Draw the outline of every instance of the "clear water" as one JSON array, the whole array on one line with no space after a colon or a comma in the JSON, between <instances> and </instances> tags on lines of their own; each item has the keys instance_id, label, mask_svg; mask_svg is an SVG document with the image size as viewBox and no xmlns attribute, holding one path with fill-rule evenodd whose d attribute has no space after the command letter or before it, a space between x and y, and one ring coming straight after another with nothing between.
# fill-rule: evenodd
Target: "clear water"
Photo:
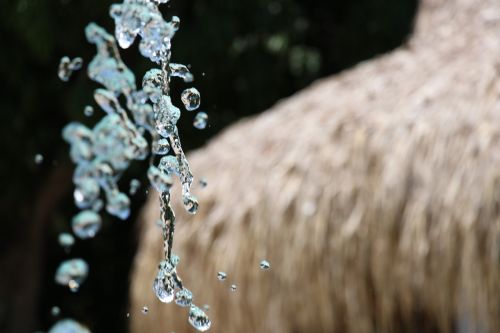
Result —
<instances>
[{"instance_id":1,"label":"clear water","mask_svg":"<svg viewBox=\"0 0 500 333\"><path fill-rule=\"evenodd\" d=\"M193 177L181 144L177 124L183 112L174 103L169 90L172 78L177 78L190 83L195 79L186 65L170 62L172 51L172 39L180 27L181 20L175 16L168 20L164 19L158 7L169 0L126 0L110 7L109 13L115 24L114 34L109 33L94 22L85 27L85 35L89 43L95 45L97 52L86 68L89 78L101 86L95 90L93 98L104 115L92 128L77 122L69 123L63 130L62 136L70 146L70 156L76 167L73 175L75 204L81 211L72 218L73 231L77 237L84 239L93 238L99 231L102 224L101 214L103 209L109 214L123 220L130 216L130 196L135 194L142 185L136 178L130 181L128 193L120 191L120 180L133 161L149 159L147 174L150 184L160 195L160 224L163 237L164 259L160 262L158 272L153 282L153 291L160 301L166 303L173 302L189 309L188 320L199 331L206 331L211 324L206 314L192 303L193 295L183 284L175 269L181 259L172 253L175 227L175 215L170 204L170 191L176 177L181 181L183 206L190 214L196 214L199 207L197 198L191 191ZM129 48L137 44L139 52L153 63L153 67L144 73L140 87L136 83L136 77L121 59L119 48ZM57 270L56 281L76 291L88 274L88 267L81 258ZM64 56L59 67L58 74L62 81L68 81L73 71L78 70L83 64L81 58L70 59ZM191 111L198 109L201 101L200 92L192 87L183 92L180 97L185 109ZM196 115L195 126L200 129L206 128L208 116L203 111ZM92 116L95 112L90 105L84 108L85 116ZM142 310L147 313L147 306Z\"/></svg>"}]
</instances>

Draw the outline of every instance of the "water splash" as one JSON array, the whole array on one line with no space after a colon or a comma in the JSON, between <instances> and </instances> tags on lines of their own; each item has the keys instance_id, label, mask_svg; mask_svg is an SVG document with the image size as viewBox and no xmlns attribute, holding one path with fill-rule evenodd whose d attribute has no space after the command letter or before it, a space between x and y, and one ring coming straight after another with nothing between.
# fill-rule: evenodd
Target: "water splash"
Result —
<instances>
[{"instance_id":1,"label":"water splash","mask_svg":"<svg viewBox=\"0 0 500 333\"><path fill-rule=\"evenodd\" d=\"M143 160L149 157L148 178L153 188L160 192L160 217L164 247L164 260L160 263L158 272L153 284L153 290L160 301L167 303L174 301L177 305L190 308L188 320L197 330L204 331L210 327L210 321L203 312L192 303L193 295L183 284L176 270L180 258L172 253L173 240L176 220L170 202L170 190L176 177L181 181L183 206L191 215L198 212L198 200L191 192L193 177L181 144L177 126L182 111L173 103L170 93L171 79L176 77L190 83L195 79L186 65L171 62L171 41L180 26L180 19L175 16L166 21L157 6L169 0L125 0L121 3L111 5L109 12L115 23L114 37L95 23L90 23L85 30L86 39L96 46L97 53L88 65L87 71L89 78L101 85L94 93L95 102L104 112L104 116L92 129L76 122L68 124L63 131L63 137L70 145L70 156L76 167L73 177L75 205L82 210L73 219L73 230L79 238L91 238L97 233L101 225L100 211L104 206L107 213L126 220L130 214L130 198L126 193L120 192L118 185L123 174L134 160ZM141 87L137 87L135 75L122 61L118 48L130 48L137 40L140 54L157 64L143 75ZM188 88L180 96L187 111L198 109L201 100L199 91L195 88ZM207 115L200 111L195 126L200 129L206 127ZM129 194L133 195L141 185L131 181ZM61 67L65 78L68 71L68 59L63 59Z\"/></svg>"},{"instance_id":2,"label":"water splash","mask_svg":"<svg viewBox=\"0 0 500 333\"><path fill-rule=\"evenodd\" d=\"M55 282L59 284L64 286L68 286L72 291L77 291L81 285L86 279L88 275L89 268L87 263L82 259L77 259L65 260L60 264L56 271L55 278Z\"/></svg>"},{"instance_id":3,"label":"water splash","mask_svg":"<svg viewBox=\"0 0 500 333\"><path fill-rule=\"evenodd\" d=\"M48 333L91 333L89 329L81 324L72 319L63 319L54 324L49 330Z\"/></svg>"}]
</instances>

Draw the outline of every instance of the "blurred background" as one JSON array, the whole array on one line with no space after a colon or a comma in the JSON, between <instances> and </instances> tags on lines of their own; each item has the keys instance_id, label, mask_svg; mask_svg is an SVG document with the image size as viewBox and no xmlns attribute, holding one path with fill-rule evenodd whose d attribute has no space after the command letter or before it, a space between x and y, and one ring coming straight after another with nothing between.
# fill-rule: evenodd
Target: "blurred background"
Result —
<instances>
[{"instance_id":1,"label":"blurred background","mask_svg":"<svg viewBox=\"0 0 500 333\"><path fill-rule=\"evenodd\" d=\"M0 333L18 333L46 330L58 319L50 313L53 306L61 307L61 315L92 323L95 332L127 332L129 272L136 246L137 229L134 222L147 195L143 187L133 198L132 217L124 222L105 215L103 230L91 241L77 241L70 256L86 258L92 273L77 295L54 283L54 273L59 261L71 257L58 245L57 238L60 233L70 231L70 218L77 210L73 204L71 176L73 168L68 156L68 147L61 138L61 128L70 121L79 121L92 126L102 115L97 108L93 117L86 117L83 112L85 105L95 105L91 94L97 85L88 79L84 70L75 73L67 84L57 78L58 63L62 56L81 56L87 65L95 53L95 48L86 42L83 29L93 20L112 32L114 25L108 14L109 0L13 0L0 2L0 35L2 43L0 55L1 175L0 222ZM339 72L359 62L389 51L403 44L412 30L414 17L418 4L416 0L355 0L351 1L323 0L174 0L161 8L166 18L177 14L181 19L181 29L176 35L173 46L173 61L191 65L196 87L202 94L202 110L209 114L209 126L203 132L192 127L192 114L183 114L179 126L184 147L187 151L199 147L224 128L241 118L264 111L278 101L307 86L316 79ZM153 65L140 56L135 46L121 53L125 62L139 78ZM126 189L131 178L138 178L145 184L145 165L136 161L121 181ZM179 96L186 84L175 82L172 95ZM35 154L43 155L42 163L35 163Z\"/></svg>"}]
</instances>

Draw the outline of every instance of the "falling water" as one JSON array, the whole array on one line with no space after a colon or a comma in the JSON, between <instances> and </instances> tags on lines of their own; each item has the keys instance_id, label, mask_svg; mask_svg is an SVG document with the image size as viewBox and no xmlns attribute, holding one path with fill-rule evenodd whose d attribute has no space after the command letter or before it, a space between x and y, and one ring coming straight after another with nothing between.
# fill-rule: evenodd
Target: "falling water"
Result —
<instances>
[{"instance_id":1,"label":"falling water","mask_svg":"<svg viewBox=\"0 0 500 333\"><path fill-rule=\"evenodd\" d=\"M182 112L172 101L170 86L172 78L179 78L186 82L192 82L194 78L186 65L171 62L172 51L171 41L180 26L180 19L174 15L168 22L164 19L157 6L170 0L125 0L121 3L111 5L109 12L115 23L114 36L95 23L90 23L84 31L88 42L95 45L97 52L86 68L89 78L102 86L94 91L94 100L103 112L103 117L92 129L76 121L69 124L63 129L63 138L70 144L70 156L76 167L73 177L75 205L82 211L74 216L72 224L74 234L83 239L95 237L102 224L100 215L103 208L112 215L125 221L130 215L130 195L135 194L141 184L136 180L131 181L128 193L121 192L118 185L122 175L128 168L132 161L149 159L148 178L153 188L159 192L160 202L160 220L163 237L164 255L153 283L153 290L159 300L165 303L174 302L179 306L189 309L188 322L199 331L207 331L212 324L204 312L193 303L194 294L183 285L176 269L180 259L172 251L176 221L170 200L174 177L180 178L183 204L188 213L197 214L199 202L191 192L193 177L181 144L177 124ZM122 61L119 50L131 47L137 40L139 53L157 65L144 73L141 86L137 88L135 75ZM59 268L55 278L57 282L77 289L87 276L88 268L82 259L74 259ZM183 91L180 97L185 109L191 111L198 109L201 103L200 92L192 87ZM64 56L60 64L58 74L62 81L68 81L72 72L82 66L83 61L79 58L71 60ZM195 116L195 128L202 129L206 127L208 116L202 111ZM87 106L84 112L88 117L94 114L93 107ZM144 306L143 314L149 310Z\"/></svg>"}]
</instances>

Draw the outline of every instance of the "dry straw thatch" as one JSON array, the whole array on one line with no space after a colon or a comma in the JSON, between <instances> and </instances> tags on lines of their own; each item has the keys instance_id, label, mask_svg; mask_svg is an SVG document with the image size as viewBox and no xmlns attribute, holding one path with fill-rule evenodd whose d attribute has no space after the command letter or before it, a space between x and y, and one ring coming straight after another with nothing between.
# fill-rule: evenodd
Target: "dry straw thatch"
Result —
<instances>
[{"instance_id":1,"label":"dry straw thatch","mask_svg":"<svg viewBox=\"0 0 500 333\"><path fill-rule=\"evenodd\" d=\"M194 218L180 212L174 248L181 257L180 274L195 296L197 305L209 303L214 332L312 333L439 332L500 332L500 2L496 0L422 0L415 33L408 44L392 53L362 64L342 74L322 80L304 91L280 103L263 115L240 122L224 132L204 148L191 154L190 159L195 174L210 180L207 189L198 189L201 210ZM159 215L158 198L151 198L144 212L144 223L132 278L131 301L131 328L133 333L189 332L185 310L157 302L151 288L161 254L161 233L153 222ZM264 272L259 269L259 261L265 258L271 262L271 270ZM219 269L228 272L228 280L222 284L215 276ZM150 306L148 317L139 313L143 305ZM235 293L228 291L231 282L239 286ZM184 211L179 203L176 212Z\"/></svg>"}]
</instances>

